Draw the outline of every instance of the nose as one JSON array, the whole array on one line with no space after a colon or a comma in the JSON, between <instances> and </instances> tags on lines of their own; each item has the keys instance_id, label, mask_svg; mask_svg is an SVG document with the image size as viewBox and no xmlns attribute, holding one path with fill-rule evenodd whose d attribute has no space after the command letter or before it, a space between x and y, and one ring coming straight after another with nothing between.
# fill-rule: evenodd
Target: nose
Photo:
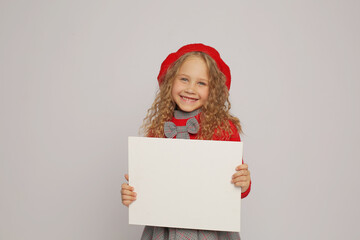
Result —
<instances>
[{"instance_id":1,"label":"nose","mask_svg":"<svg viewBox=\"0 0 360 240\"><path fill-rule=\"evenodd\" d=\"M195 93L195 87L193 83L189 83L191 84L188 84L186 89L185 90L186 93L193 94Z\"/></svg>"}]
</instances>

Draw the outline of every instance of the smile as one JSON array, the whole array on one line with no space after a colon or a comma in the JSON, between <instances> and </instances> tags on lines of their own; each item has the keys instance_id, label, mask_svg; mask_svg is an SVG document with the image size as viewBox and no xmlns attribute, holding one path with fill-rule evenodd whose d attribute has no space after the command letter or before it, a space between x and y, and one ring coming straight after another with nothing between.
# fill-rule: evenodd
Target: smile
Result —
<instances>
[{"instance_id":1,"label":"smile","mask_svg":"<svg viewBox=\"0 0 360 240\"><path fill-rule=\"evenodd\" d=\"M180 96L182 100L184 100L186 102L195 102L199 99L187 97L183 96Z\"/></svg>"}]
</instances>

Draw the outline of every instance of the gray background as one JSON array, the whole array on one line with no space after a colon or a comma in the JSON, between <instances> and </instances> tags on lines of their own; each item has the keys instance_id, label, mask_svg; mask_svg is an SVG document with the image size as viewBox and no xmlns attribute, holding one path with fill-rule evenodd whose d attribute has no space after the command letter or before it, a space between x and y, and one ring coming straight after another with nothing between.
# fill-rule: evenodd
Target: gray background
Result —
<instances>
[{"instance_id":1,"label":"gray background","mask_svg":"<svg viewBox=\"0 0 360 240\"><path fill-rule=\"evenodd\" d=\"M120 190L127 167L127 137L136 135L144 117L154 98L157 87L156 77L161 63L168 54L186 43L202 42L217 48L232 71L233 80L231 90L232 112L242 121L245 161L249 164L253 181L252 193L242 203L242 239L359 239L360 235L358 230L360 193L359 187L360 151L359 143L360 101L360 47L360 2L355 0L229 1L93 1L86 0L38 1L0 0L0 240L35 239L139 239L143 227L127 225L128 209L121 204Z\"/></svg>"}]
</instances>

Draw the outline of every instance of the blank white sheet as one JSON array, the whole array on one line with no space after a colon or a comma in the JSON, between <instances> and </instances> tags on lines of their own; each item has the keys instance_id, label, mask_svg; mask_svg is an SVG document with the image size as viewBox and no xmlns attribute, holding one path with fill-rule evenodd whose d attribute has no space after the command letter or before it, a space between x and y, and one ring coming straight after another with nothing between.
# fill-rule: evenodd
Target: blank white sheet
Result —
<instances>
[{"instance_id":1,"label":"blank white sheet","mask_svg":"<svg viewBox=\"0 0 360 240\"><path fill-rule=\"evenodd\" d=\"M195 140L137 137L129 137L128 142L129 171L130 185L134 187L138 199L129 206L129 224L197 229L240 232L241 189L231 184L231 177L235 172L235 168L242 163L242 157L243 147L242 142Z\"/></svg>"}]
</instances>

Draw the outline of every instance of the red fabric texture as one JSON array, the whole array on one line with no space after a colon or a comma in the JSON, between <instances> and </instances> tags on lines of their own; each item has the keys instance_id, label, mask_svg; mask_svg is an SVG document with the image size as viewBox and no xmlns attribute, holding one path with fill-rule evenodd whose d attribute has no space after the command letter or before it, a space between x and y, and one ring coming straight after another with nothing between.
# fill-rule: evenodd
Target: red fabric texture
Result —
<instances>
[{"instance_id":1,"label":"red fabric texture","mask_svg":"<svg viewBox=\"0 0 360 240\"><path fill-rule=\"evenodd\" d=\"M198 52L203 52L207 54L212 58L215 60L219 69L226 77L226 85L229 91L231 83L231 76L230 69L226 63L222 60L219 53L216 49L206 45L199 43L195 43L193 44L189 44L182 47L176 52L169 54L166 59L165 59L161 65L159 74L157 78L160 86L166 73L169 67L177 60L183 55L189 52L200 51Z\"/></svg>"},{"instance_id":2,"label":"red fabric texture","mask_svg":"<svg viewBox=\"0 0 360 240\"><path fill-rule=\"evenodd\" d=\"M229 133L225 132L224 132L219 136L221 137L216 136L216 130L213 136L212 140L229 141L241 141L240 136L234 124L230 121L229 121L231 128L232 132L231 136ZM177 126L185 126L188 119L176 119L174 116L171 121ZM241 195L241 198L245 198L250 192L251 188L251 181L249 187L245 192L244 191ZM190 135L190 139L196 139L197 135L198 134L188 134ZM200 114L199 114L194 117L198 120L199 124L200 122ZM242 159L242 163L244 163L244 162Z\"/></svg>"}]
</instances>

